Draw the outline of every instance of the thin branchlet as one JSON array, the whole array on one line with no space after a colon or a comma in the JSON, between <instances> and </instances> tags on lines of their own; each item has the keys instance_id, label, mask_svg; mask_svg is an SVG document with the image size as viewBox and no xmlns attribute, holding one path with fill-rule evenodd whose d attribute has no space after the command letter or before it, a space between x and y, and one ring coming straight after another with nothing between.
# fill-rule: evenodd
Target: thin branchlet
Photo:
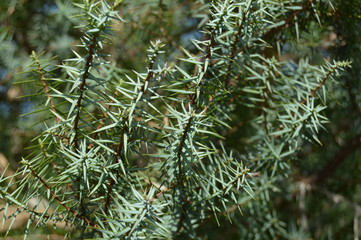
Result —
<instances>
[{"instance_id":1,"label":"thin branchlet","mask_svg":"<svg viewBox=\"0 0 361 240\"><path fill-rule=\"evenodd\" d=\"M237 46L239 42L240 36L241 36L244 25L246 18L246 12L243 12L243 15L237 31L234 35L234 41L231 48L231 53L229 57L229 62L227 68L227 70L224 82L226 88L228 88L230 83L230 78L232 70L232 67L234 63L236 54L237 50ZM241 49L237 54L239 54L243 51Z\"/></svg>"},{"instance_id":2,"label":"thin branchlet","mask_svg":"<svg viewBox=\"0 0 361 240\"><path fill-rule=\"evenodd\" d=\"M80 219L84 221L86 224L95 228L97 227L97 225L93 223L85 216L79 214L75 211L69 207L52 191L50 187L43 178L40 177L33 168L29 165L26 166L30 169L30 170L33 176L38 179L45 188L55 200L69 212L75 217Z\"/></svg>"},{"instance_id":3,"label":"thin branchlet","mask_svg":"<svg viewBox=\"0 0 361 240\"><path fill-rule=\"evenodd\" d=\"M322 88L331 75L336 71L337 67L338 66L333 66L325 75L323 79L321 80L317 86L313 88L311 92L302 100L299 103L299 105L305 105L310 98L314 97L314 96L320 88ZM297 125L292 125L291 129L292 131L296 129L297 127ZM277 131L281 131L284 127L283 125L277 129ZM281 136L279 135L274 135L274 139L277 139ZM293 116L297 113L294 111L293 111L291 112L291 116ZM309 119L307 118L302 121L304 122Z\"/></svg>"},{"instance_id":4,"label":"thin branchlet","mask_svg":"<svg viewBox=\"0 0 361 240\"><path fill-rule=\"evenodd\" d=\"M307 100L313 97L315 97L314 96L320 88L322 88L331 75L333 73L334 73L337 68L337 66L334 66L328 71L322 80L309 94L309 95L304 98L300 103L300 105L302 105L306 104Z\"/></svg>"},{"instance_id":5,"label":"thin branchlet","mask_svg":"<svg viewBox=\"0 0 361 240\"><path fill-rule=\"evenodd\" d=\"M46 97L47 97L51 108L54 113L56 113L57 112L55 106L53 102L53 98L51 97L49 88L45 78L45 75L44 70L39 61L39 60L35 54L35 52L33 52L32 57L35 62L36 66L37 66L37 70L40 76L40 79L42 83L45 93ZM56 122L60 122L60 120L56 115Z\"/></svg>"},{"instance_id":6,"label":"thin branchlet","mask_svg":"<svg viewBox=\"0 0 361 240\"><path fill-rule=\"evenodd\" d=\"M124 136L128 131L128 127L127 123L129 116L127 115L123 115L121 122L123 122L123 126L121 131L120 134L120 138L115 157L114 158L113 164L117 164L119 163L119 159L123 151L124 145ZM137 99L139 94L144 94L147 89L146 88L149 82L152 78L154 74L153 69L152 71L154 61L156 56L157 55L153 55L149 62L147 75L142 85L138 94L133 98L132 102L133 104L137 104L136 99ZM114 178L111 178L107 188L106 200L104 206L104 212L107 213L109 209L109 207L111 200L111 196L115 182Z\"/></svg>"},{"instance_id":7,"label":"thin branchlet","mask_svg":"<svg viewBox=\"0 0 361 240\"><path fill-rule=\"evenodd\" d=\"M300 10L296 10L294 11L290 14L288 16L284 21L283 23L277 26L272 28L265 33L262 38L266 41L270 41L275 35L289 27L295 21L296 17L301 15L305 13L306 11L310 11L312 6L315 1L316 0L306 0L302 5Z\"/></svg>"},{"instance_id":8,"label":"thin branchlet","mask_svg":"<svg viewBox=\"0 0 361 240\"><path fill-rule=\"evenodd\" d=\"M82 102L85 89L86 85L86 81L90 73L90 69L92 65L94 55L96 51L97 43L97 34L94 34L88 48L88 53L83 74L81 76L81 83L79 89L79 96L76 104L77 110L74 122L74 126L73 127L75 134L73 142L74 144L75 149L79 148L78 140L79 132L79 122L81 114Z\"/></svg>"}]
</instances>

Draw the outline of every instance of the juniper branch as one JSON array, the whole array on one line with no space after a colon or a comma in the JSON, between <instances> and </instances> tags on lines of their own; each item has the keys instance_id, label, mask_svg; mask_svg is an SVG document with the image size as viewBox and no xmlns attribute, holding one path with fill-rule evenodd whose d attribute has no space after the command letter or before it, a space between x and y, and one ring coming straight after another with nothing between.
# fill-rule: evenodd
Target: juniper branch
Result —
<instances>
[{"instance_id":1,"label":"juniper branch","mask_svg":"<svg viewBox=\"0 0 361 240\"><path fill-rule=\"evenodd\" d=\"M45 180L40 177L35 171L27 162L23 161L23 162L30 170L33 176L37 178L45 188L56 201L68 211L75 217L81 219L79 220L83 220L86 224L95 228L97 227L97 225L91 222L86 216L80 215L72 209L65 204L51 189L48 185Z\"/></svg>"},{"instance_id":2,"label":"juniper branch","mask_svg":"<svg viewBox=\"0 0 361 240\"><path fill-rule=\"evenodd\" d=\"M93 61L93 57L95 53L96 49L97 35L93 33L92 41L90 45L89 44L88 54L85 65L85 68L83 73L81 76L81 83L79 89L80 93L76 104L77 110L74 122L74 126L73 127L75 134L74 140L73 141L75 149L78 149L78 139L79 125L78 127L81 112L81 108L83 96L85 90L86 82L87 77L88 79L90 69Z\"/></svg>"}]
</instances>

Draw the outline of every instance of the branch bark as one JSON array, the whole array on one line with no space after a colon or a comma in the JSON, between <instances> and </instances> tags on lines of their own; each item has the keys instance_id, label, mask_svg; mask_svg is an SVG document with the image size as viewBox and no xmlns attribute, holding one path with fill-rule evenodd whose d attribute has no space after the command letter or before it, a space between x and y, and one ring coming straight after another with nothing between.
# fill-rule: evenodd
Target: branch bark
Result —
<instances>
[{"instance_id":1,"label":"branch bark","mask_svg":"<svg viewBox=\"0 0 361 240\"><path fill-rule=\"evenodd\" d=\"M325 182L328 178L332 176L333 174L342 163L346 160L348 156L361 147L361 134L358 134L352 139L342 148L340 150L334 157L334 158L329 161L322 169L315 174L311 176L304 179L303 178L303 182L310 184L319 184Z\"/></svg>"},{"instance_id":2,"label":"branch bark","mask_svg":"<svg viewBox=\"0 0 361 240\"><path fill-rule=\"evenodd\" d=\"M302 9L298 10L295 11L291 14L285 19L283 24L279 25L276 27L272 28L262 36L265 41L267 41L271 40L273 36L284 29L289 27L290 24L294 21L295 17L296 17L300 15L304 12L309 10L315 0L308 0L307 2L306 0L302 6Z\"/></svg>"}]
</instances>

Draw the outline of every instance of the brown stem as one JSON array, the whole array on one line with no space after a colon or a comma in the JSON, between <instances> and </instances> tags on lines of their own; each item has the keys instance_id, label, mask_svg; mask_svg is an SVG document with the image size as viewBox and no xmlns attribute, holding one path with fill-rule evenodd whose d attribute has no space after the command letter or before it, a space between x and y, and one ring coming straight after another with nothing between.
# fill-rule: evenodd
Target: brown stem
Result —
<instances>
[{"instance_id":1,"label":"brown stem","mask_svg":"<svg viewBox=\"0 0 361 240\"><path fill-rule=\"evenodd\" d=\"M179 142L177 154L177 159L179 171L178 178L178 184L180 185L184 184L182 183L183 175L181 159L181 156L183 148L183 146L187 136L190 129L193 118L194 117L190 117L183 132L183 134L181 138L181 141Z\"/></svg>"},{"instance_id":2,"label":"brown stem","mask_svg":"<svg viewBox=\"0 0 361 240\"><path fill-rule=\"evenodd\" d=\"M74 122L74 126L73 128L75 132L75 136L73 142L76 149L78 148L78 130L79 132L78 126L80 117L81 109L81 105L83 97L83 93L85 89L86 83L86 79L88 78L91 65L92 65L93 57L95 52L97 37L96 35L93 35L92 42L89 46L88 55L85 65L84 73L83 73L81 77L82 81L79 90L80 92L76 106L77 107L77 111L76 116Z\"/></svg>"},{"instance_id":3,"label":"brown stem","mask_svg":"<svg viewBox=\"0 0 361 240\"><path fill-rule=\"evenodd\" d=\"M304 105L307 101L307 99L314 97L314 96L318 90L322 87L333 72L335 71L336 67L332 67L327 73L320 83L311 91L309 95L305 97L301 102L300 100L300 105ZM279 138L279 135L275 135L274 138L275 139ZM277 129L282 131L283 127L281 127ZM294 116L295 114L295 112L292 112L291 115ZM293 129L296 128L296 125L293 125Z\"/></svg>"},{"instance_id":4,"label":"brown stem","mask_svg":"<svg viewBox=\"0 0 361 240\"><path fill-rule=\"evenodd\" d=\"M312 98L320 88L324 85L326 81L334 71L335 71L336 67L332 67L328 72L323 79L310 93L310 94L301 101L300 104L303 105L307 102L307 99Z\"/></svg>"},{"instance_id":5,"label":"brown stem","mask_svg":"<svg viewBox=\"0 0 361 240\"><path fill-rule=\"evenodd\" d=\"M305 1L300 10L296 10L285 19L283 24L279 25L276 27L272 28L262 36L265 41L267 41L271 40L272 37L285 28L288 28L295 18L296 17L300 15L304 12L308 10L315 0L309 0Z\"/></svg>"},{"instance_id":6,"label":"brown stem","mask_svg":"<svg viewBox=\"0 0 361 240\"><path fill-rule=\"evenodd\" d=\"M192 121L194 117L190 117L186 125L184 130L180 141L178 146L177 157L177 161L179 172L177 176L178 185L182 188L184 188L183 175L183 169L181 161L181 154L184 146L183 146L191 126ZM206 56L202 59L203 65L202 71L203 77L199 82L199 86L204 85L204 79L208 78L209 70L211 66L212 48L214 48L215 42L215 32L218 25L212 29L210 36L210 43L207 48L206 52ZM177 231L179 234L186 216L187 209L186 207L188 203L185 191L182 195L183 204L182 204L180 216L177 229ZM196 91L190 98L190 104L197 107L196 105L197 97ZM205 106L202 112L206 112L209 106ZM206 69L206 61L208 61L209 65ZM212 101L212 96L210 96L209 100Z\"/></svg>"},{"instance_id":7,"label":"brown stem","mask_svg":"<svg viewBox=\"0 0 361 240\"><path fill-rule=\"evenodd\" d=\"M123 126L120 136L120 142L114 159L113 164L115 164L119 163L119 158L123 149L124 143L124 134L128 129L126 125ZM107 188L107 194L106 201L104 205L104 212L107 214L111 199L111 195L115 182L114 178L111 178L109 184Z\"/></svg>"},{"instance_id":8,"label":"brown stem","mask_svg":"<svg viewBox=\"0 0 361 240\"><path fill-rule=\"evenodd\" d=\"M52 97L50 96L49 89L47 83L45 79L45 75L42 67L34 52L33 53L33 58L37 67L43 87L45 91L45 93L49 101L50 105L51 108L53 112L57 112L54 104L53 101ZM60 120L57 116L55 121L60 122Z\"/></svg>"},{"instance_id":9,"label":"brown stem","mask_svg":"<svg viewBox=\"0 0 361 240\"><path fill-rule=\"evenodd\" d=\"M128 118L128 116L124 116L123 115L122 120L124 123L120 136L120 139L115 158L113 163L116 164L119 162L119 158L123 150L124 144L124 133L128 131L128 127L125 122L126 122ZM111 193L112 193L115 182L115 181L112 177L107 188L106 201L104 205L104 212L107 213L108 211L111 199ZM152 77L153 77L154 73L152 69L153 67L153 60L155 59L151 59L148 68L149 69L148 73L138 94L142 93L142 94L147 90L146 86ZM132 101L136 104L137 95Z\"/></svg>"},{"instance_id":10,"label":"brown stem","mask_svg":"<svg viewBox=\"0 0 361 240\"><path fill-rule=\"evenodd\" d=\"M210 40L209 38L210 43L207 47L206 52L206 56L202 58L201 63L202 61L203 65L201 72L203 72L203 77L199 82L198 86L204 84L204 79L208 78L209 73L208 68L209 70L212 66L211 60L212 54L212 48L214 48L215 44L215 39L216 29L219 25L219 23L214 27L213 28L210 34ZM197 98L197 94L195 93L191 96L190 100L192 105L195 105ZM206 63L208 60L208 66L206 69ZM210 19L211 22L212 18L212 16Z\"/></svg>"},{"instance_id":11,"label":"brown stem","mask_svg":"<svg viewBox=\"0 0 361 240\"><path fill-rule=\"evenodd\" d=\"M340 150L334 157L334 158L329 161L328 162L322 169L313 175L304 179L303 181L310 184L318 184L322 183L330 177L337 170L338 166L346 160L348 156L361 147L361 134L358 134L352 139L342 148Z\"/></svg>"},{"instance_id":12,"label":"brown stem","mask_svg":"<svg viewBox=\"0 0 361 240\"><path fill-rule=\"evenodd\" d=\"M51 196L62 206L76 217L86 222L86 224L92 227L96 228L97 226L96 224L92 223L89 219L84 216L80 215L74 211L74 210L69 207L56 195L42 178L28 165L27 166L31 171L34 176L41 182L46 189L48 191L49 191Z\"/></svg>"},{"instance_id":13,"label":"brown stem","mask_svg":"<svg viewBox=\"0 0 361 240\"><path fill-rule=\"evenodd\" d=\"M15 204L18 205L16 206L21 208L25 211L26 211L31 214L34 215L38 216L40 218L51 219L51 216L47 215L43 214L45 213L35 211L24 205L19 205ZM2 197L5 198L6 198L11 202L13 203L13 200L8 198L7 198L6 193L1 190L0 189Z\"/></svg>"},{"instance_id":14,"label":"brown stem","mask_svg":"<svg viewBox=\"0 0 361 240\"><path fill-rule=\"evenodd\" d=\"M51 134L60 138L61 138L64 144L67 145L69 144L69 139L71 139L64 134L60 134L53 132L51 132Z\"/></svg>"},{"instance_id":15,"label":"brown stem","mask_svg":"<svg viewBox=\"0 0 361 240\"><path fill-rule=\"evenodd\" d=\"M295 11L286 18L284 23L276 27L272 28L268 31L262 36L262 39L266 41L270 41L274 35L275 35L284 29L289 27L291 23L296 19L294 18L300 15L304 12L309 10L310 6L314 3L315 0L308 0L306 1L305 1L300 10L297 10ZM229 84L230 70L231 69L228 65L227 76L226 74L226 79L228 78L227 82L229 82L226 84ZM242 52L242 50L240 50L237 54ZM257 41L260 43L261 43L261 41Z\"/></svg>"},{"instance_id":16,"label":"brown stem","mask_svg":"<svg viewBox=\"0 0 361 240\"><path fill-rule=\"evenodd\" d=\"M45 76L43 68L42 68L40 63L34 52L33 53L33 58L37 67L43 87L45 91L45 93L49 101L51 108L54 113L57 112L54 104L53 101L52 97L51 97L49 92L49 88L45 79ZM68 138L59 134L55 133L52 133L56 136L60 136L59 137L66 141L68 141ZM53 162L52 161L52 166L57 173L60 174L60 172L57 168L56 164ZM57 116L56 118L56 122L60 122L60 120ZM74 188L68 183L67 185L72 189ZM45 150L44 151L45 153Z\"/></svg>"},{"instance_id":17,"label":"brown stem","mask_svg":"<svg viewBox=\"0 0 361 240\"><path fill-rule=\"evenodd\" d=\"M245 11L243 14L243 16L241 22L236 33L235 34L235 39L232 45L230 60L227 68L227 72L225 78L225 87L228 88L229 84L229 80L232 68L234 62L234 58L236 53L237 48L237 44L239 40L240 35L243 28L243 25L245 21L246 15ZM242 52L242 50L238 52L238 54Z\"/></svg>"}]
</instances>

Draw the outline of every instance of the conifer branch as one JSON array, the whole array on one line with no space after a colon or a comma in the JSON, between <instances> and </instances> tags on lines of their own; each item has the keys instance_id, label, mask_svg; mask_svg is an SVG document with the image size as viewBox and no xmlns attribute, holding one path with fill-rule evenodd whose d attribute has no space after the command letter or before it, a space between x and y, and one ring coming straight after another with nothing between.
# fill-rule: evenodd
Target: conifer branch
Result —
<instances>
[{"instance_id":1,"label":"conifer branch","mask_svg":"<svg viewBox=\"0 0 361 240\"><path fill-rule=\"evenodd\" d=\"M179 185L183 185L183 179L184 175L182 165L182 160L181 162L182 156L182 152L184 145L184 143L189 133L189 132L193 118L193 116L191 116L188 121L185 127L180 141L178 147L177 155L178 169L179 170L178 177L178 183Z\"/></svg>"},{"instance_id":2,"label":"conifer branch","mask_svg":"<svg viewBox=\"0 0 361 240\"><path fill-rule=\"evenodd\" d=\"M128 129L128 128L124 122L124 125L120 134L120 139L116 154L114 158L113 164L118 164L120 156L123 150L124 142L124 134ZM106 199L104 206L104 212L107 213L108 211L111 199L111 196L115 182L116 181L112 178L111 178L107 188ZM127 119L126 117L125 121Z\"/></svg>"},{"instance_id":3,"label":"conifer branch","mask_svg":"<svg viewBox=\"0 0 361 240\"><path fill-rule=\"evenodd\" d=\"M334 71L336 70L337 66L335 66L331 68L327 73L320 83L312 90L308 96L303 99L300 103L300 105L304 105L307 101L307 99L309 99L313 97L314 97L314 96L321 87L325 84L327 80Z\"/></svg>"},{"instance_id":4,"label":"conifer branch","mask_svg":"<svg viewBox=\"0 0 361 240\"><path fill-rule=\"evenodd\" d=\"M337 68L337 65L332 67L331 68L325 75L323 79L319 83L303 100L299 102L299 105L305 105L310 98L314 97L314 96L321 87L325 84L327 80L331 75ZM278 131L284 129L284 127L283 125L276 130ZM291 129L294 130L297 128L297 125L293 125ZM280 138L279 137L280 135L274 135L274 139ZM297 113L293 111L291 112L291 116L293 116ZM304 122L309 118L305 119L302 121Z\"/></svg>"},{"instance_id":5,"label":"conifer branch","mask_svg":"<svg viewBox=\"0 0 361 240\"><path fill-rule=\"evenodd\" d=\"M96 130L102 129L100 128L104 125L106 118L107 120L108 114L105 110L103 113L103 117L101 118L99 123L96 128ZM114 103L114 99L110 100L108 106L107 105L107 110L110 110L111 108L111 104ZM92 139L96 140L99 134L99 131L96 131ZM90 150L93 146L93 145L91 142L88 147ZM113 97L115 97L117 95L118 91L115 91Z\"/></svg>"},{"instance_id":6,"label":"conifer branch","mask_svg":"<svg viewBox=\"0 0 361 240\"><path fill-rule=\"evenodd\" d=\"M120 134L120 139L116 153L113 164L117 164L119 162L119 158L123 150L124 146L124 134L128 131L128 127L126 123L129 117L128 115L121 117L124 118L120 121L124 123L124 124ZM146 88L146 87L153 76L153 72L152 67L153 69L153 63L155 59L155 56L152 56L151 60L149 61L148 72L146 77L142 85L138 94L144 94L147 89ZM112 193L115 182L116 181L112 178L111 178L107 189L106 200L104 206L104 212L107 214L111 199L111 193ZM135 96L132 101L134 104L138 104L135 102L138 96Z\"/></svg>"},{"instance_id":7,"label":"conifer branch","mask_svg":"<svg viewBox=\"0 0 361 240\"><path fill-rule=\"evenodd\" d=\"M73 128L75 133L75 136L73 141L75 149L78 149L78 139L79 125L78 127L81 112L81 108L83 96L85 90L86 82L87 77L88 79L90 69L93 61L93 57L95 53L96 49L97 36L98 35L94 34L91 41L92 41L88 48L88 55L86 60L85 67L83 74L81 76L81 83L79 89L80 93L76 104L77 110L76 116L75 117L74 124Z\"/></svg>"},{"instance_id":8,"label":"conifer branch","mask_svg":"<svg viewBox=\"0 0 361 240\"><path fill-rule=\"evenodd\" d=\"M180 232L184 221L187 210L186 205L188 205L186 192L184 186L184 175L182 163L182 157L181 155L184 147L184 143L189 133L192 121L193 121L193 116L190 116L186 125L183 131L179 144L178 143L177 158L178 171L177 178L178 184L183 191L181 196L182 200L180 212L180 217L178 223L177 232ZM215 43L215 32L216 28L213 28L210 37L210 43L207 48L205 57L203 60L203 69L202 67L203 78L198 82L201 87L204 83L204 79L208 78L209 70L211 67L212 48L214 47ZM196 102L198 98L196 91L191 98L191 103L190 101L191 106L195 106L197 110ZM208 106L205 106L203 112L207 112ZM208 61L209 65L207 69L206 61Z\"/></svg>"},{"instance_id":9,"label":"conifer branch","mask_svg":"<svg viewBox=\"0 0 361 240\"><path fill-rule=\"evenodd\" d=\"M19 207L26 211L32 215L38 216L39 218L52 219L52 217L41 212L38 212L32 209L31 209L25 205L21 204L20 206L18 203L18 207ZM2 197L8 199L10 202L14 202L14 199L9 197L7 193L4 190L0 189L1 198Z\"/></svg>"},{"instance_id":10,"label":"conifer branch","mask_svg":"<svg viewBox=\"0 0 361 240\"><path fill-rule=\"evenodd\" d=\"M272 37L278 33L286 28L287 28L295 21L296 17L300 15L306 11L308 11L310 7L311 7L315 0L306 0L303 4L301 9L299 10L293 11L285 20L284 18L284 23L272 28L265 33L262 38L263 39L268 42L269 41L273 38Z\"/></svg>"},{"instance_id":11,"label":"conifer branch","mask_svg":"<svg viewBox=\"0 0 361 240\"><path fill-rule=\"evenodd\" d=\"M48 222L57 221L77 227L69 230L69 238L106 239L130 238L143 239L182 239L207 238L208 220L226 214L230 220L247 224L236 233L242 239L263 238L275 239L286 236L287 230L277 219L274 209L274 191L284 188L275 181L287 181L287 176L292 170L290 162L300 148L304 138L317 139L319 129L328 121L322 112L326 107L326 101L318 101L320 97L327 99L327 84L347 63L326 63L321 66L312 65L310 61L299 59L297 64L283 62L276 58L266 60L264 48L278 39L291 42L299 37L308 41L308 35L301 32L311 26L312 10L324 5L313 0L279 1L234 1L158 1L154 4L146 0L133 1L115 0L113 5L104 0L80 0L70 7L81 18L79 27L84 30L80 51L74 46L74 57L66 60L61 71L48 71L44 61L35 55L31 70L36 73L42 95L48 99L45 109L58 119L50 120L39 108L43 131L38 135L39 144L32 147L28 162L24 160L23 176L20 172L0 178L0 183L9 185L0 192L7 200L3 210L12 209L14 204L20 206L11 218L24 211L31 213L27 224L38 221L37 227L47 226ZM40 213L27 208L30 199L44 194L56 206ZM344 160L341 152L337 161L331 161L312 183L325 181ZM158 38L165 39L166 47L157 40L147 51L147 61L144 72L134 70L142 67L144 42ZM246 129L233 139L227 139L227 128L234 130L249 122ZM125 2L122 17L128 20L121 26L111 21L120 18L115 8ZM293 37L289 27L293 24L300 23L297 18L304 24ZM347 151L358 149L361 141L348 143ZM245 208L243 220L231 212ZM100 51L109 41L116 44L106 47L111 56ZM123 35L114 35L112 30L121 27ZM30 101L35 107L39 103L37 98ZM8 36L0 34L0 43ZM180 28L177 24L178 20L185 21ZM10 94L4 82L5 95ZM69 38L81 36L79 32ZM291 43L290 52L295 49ZM165 52L161 58L156 55Z\"/></svg>"},{"instance_id":12,"label":"conifer branch","mask_svg":"<svg viewBox=\"0 0 361 240\"><path fill-rule=\"evenodd\" d=\"M53 112L57 112L54 104L53 101L52 97L50 96L49 89L47 83L45 79L44 69L42 68L40 63L34 51L32 53L32 57L35 62L35 63L37 67L38 72L40 76L40 79L42 83L45 93L46 97L47 97L50 104L50 106ZM60 120L56 115L56 121L59 122Z\"/></svg>"},{"instance_id":13,"label":"conifer branch","mask_svg":"<svg viewBox=\"0 0 361 240\"><path fill-rule=\"evenodd\" d=\"M238 42L241 35L244 23L246 19L246 12L243 12L243 16L242 17L241 22L239 25L237 32L235 32L234 37L235 38L231 48L231 53L229 57L229 61L225 78L225 83L226 90L229 86L230 76L232 71L232 67L234 63L236 54L237 47ZM243 50L240 50L237 54L242 53Z\"/></svg>"},{"instance_id":14,"label":"conifer branch","mask_svg":"<svg viewBox=\"0 0 361 240\"><path fill-rule=\"evenodd\" d=\"M92 223L87 217L80 215L73 210L64 203L63 202L51 189L47 184L44 179L41 178L35 171L27 162L23 161L23 162L31 171L32 175L38 179L45 188L55 200L75 217L80 219L84 221L86 224L95 228L97 227L96 224Z\"/></svg>"},{"instance_id":15,"label":"conifer branch","mask_svg":"<svg viewBox=\"0 0 361 240\"><path fill-rule=\"evenodd\" d=\"M186 125L183 131L179 144L178 143L177 157L178 173L177 178L178 184L183 191L181 195L182 200L180 212L180 217L178 223L177 232L180 232L187 213L187 205L190 203L188 202L184 182L184 175L182 163L182 156L181 156L184 146L185 141L189 133L194 116L190 116ZM225 17L225 12L223 12L220 18L221 19L212 29L210 35L209 43L206 52L206 56L202 60L202 65L203 63L202 69L199 74L202 74L202 79L200 79L197 87L201 87L205 85L205 81L208 77L213 64L212 64L211 60L212 56L212 51L216 44L215 38L217 29L220 25L223 20L224 15ZM194 109L199 109L196 103L198 98L197 92L195 92L191 98L190 104L196 108ZM204 106L202 113L204 113L208 110L208 106ZM209 95L209 101L211 101L213 97ZM210 22L213 18L211 15Z\"/></svg>"}]
</instances>

